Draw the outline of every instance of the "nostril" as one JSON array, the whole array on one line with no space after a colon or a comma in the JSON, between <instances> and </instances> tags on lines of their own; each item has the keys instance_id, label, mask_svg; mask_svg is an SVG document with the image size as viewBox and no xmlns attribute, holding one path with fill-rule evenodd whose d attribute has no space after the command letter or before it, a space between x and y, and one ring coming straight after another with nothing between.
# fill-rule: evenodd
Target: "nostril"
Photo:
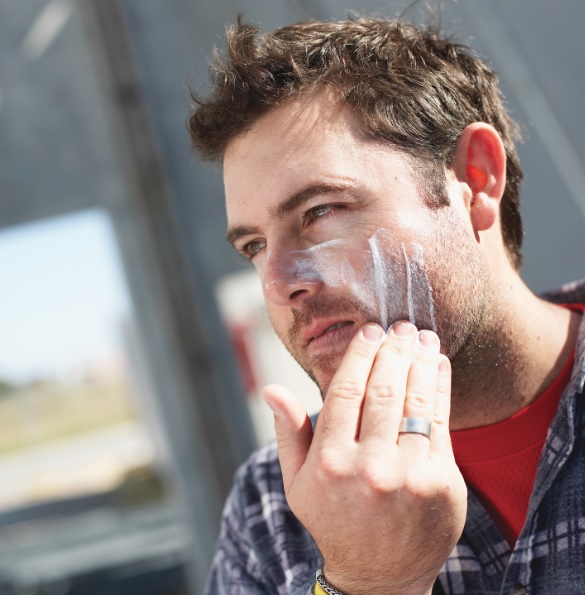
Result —
<instances>
[{"instance_id":1,"label":"nostril","mask_svg":"<svg viewBox=\"0 0 585 595\"><path fill-rule=\"evenodd\" d=\"M306 289L300 289L295 291L290 294L290 300L294 300L294 299L307 291Z\"/></svg>"}]
</instances>

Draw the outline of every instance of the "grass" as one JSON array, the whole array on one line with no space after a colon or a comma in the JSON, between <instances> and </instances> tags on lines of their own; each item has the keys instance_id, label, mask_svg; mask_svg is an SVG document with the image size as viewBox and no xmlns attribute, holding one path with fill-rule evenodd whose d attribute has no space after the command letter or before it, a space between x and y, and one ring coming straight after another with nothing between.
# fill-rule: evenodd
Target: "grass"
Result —
<instances>
[{"instance_id":1,"label":"grass","mask_svg":"<svg viewBox=\"0 0 585 595\"><path fill-rule=\"evenodd\" d=\"M32 386L14 391L0 401L0 455L32 447L43 443L105 427L131 419L136 417L127 386L123 379L97 382L83 381L67 384L54 382L38 383Z\"/></svg>"}]
</instances>

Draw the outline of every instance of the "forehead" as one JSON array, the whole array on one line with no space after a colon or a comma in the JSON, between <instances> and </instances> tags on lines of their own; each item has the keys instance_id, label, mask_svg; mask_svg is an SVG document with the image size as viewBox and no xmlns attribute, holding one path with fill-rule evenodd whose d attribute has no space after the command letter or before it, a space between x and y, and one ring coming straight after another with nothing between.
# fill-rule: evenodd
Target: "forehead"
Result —
<instances>
[{"instance_id":1,"label":"forehead","mask_svg":"<svg viewBox=\"0 0 585 595\"><path fill-rule=\"evenodd\" d=\"M224 157L223 170L228 212L238 203L238 197L253 194L258 198L258 193L274 195L275 191L296 191L290 187L297 183L325 182L325 178L345 179L356 176L354 155L366 141L362 140L351 112L328 95L320 94L289 102L271 111L255 122L251 128L234 139L228 144Z\"/></svg>"}]
</instances>

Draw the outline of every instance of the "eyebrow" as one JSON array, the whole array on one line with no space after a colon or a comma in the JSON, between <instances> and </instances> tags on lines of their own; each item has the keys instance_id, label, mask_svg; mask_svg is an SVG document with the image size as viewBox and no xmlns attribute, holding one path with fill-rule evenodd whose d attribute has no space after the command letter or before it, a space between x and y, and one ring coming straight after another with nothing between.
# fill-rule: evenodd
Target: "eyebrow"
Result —
<instances>
[{"instance_id":1,"label":"eyebrow","mask_svg":"<svg viewBox=\"0 0 585 595\"><path fill-rule=\"evenodd\" d=\"M269 216L281 220L317 196L324 194L338 193L354 188L353 184L319 184L310 186L294 194L275 207L269 210ZM240 225L229 229L225 239L233 246L237 240L248 235L261 235L260 227Z\"/></svg>"}]
</instances>

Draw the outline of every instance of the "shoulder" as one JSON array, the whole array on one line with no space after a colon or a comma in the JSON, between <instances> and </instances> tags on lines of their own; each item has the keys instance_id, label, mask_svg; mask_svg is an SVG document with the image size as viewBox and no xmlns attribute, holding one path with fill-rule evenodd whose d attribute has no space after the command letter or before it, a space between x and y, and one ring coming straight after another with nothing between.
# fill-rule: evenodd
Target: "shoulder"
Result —
<instances>
[{"instance_id":1,"label":"shoulder","mask_svg":"<svg viewBox=\"0 0 585 595\"><path fill-rule=\"evenodd\" d=\"M571 379L568 388L567 393L572 395L584 392L585 380L585 315L582 320L578 333L575 349L575 362ZM565 284L559 289L540 294L542 298L553 303L562 304L580 304L585 305L585 279Z\"/></svg>"},{"instance_id":2,"label":"shoulder","mask_svg":"<svg viewBox=\"0 0 585 595\"><path fill-rule=\"evenodd\" d=\"M555 303L578 303L585 304L585 279L568 283L567 283L558 289L549 291L541 294L542 298Z\"/></svg>"}]
</instances>

